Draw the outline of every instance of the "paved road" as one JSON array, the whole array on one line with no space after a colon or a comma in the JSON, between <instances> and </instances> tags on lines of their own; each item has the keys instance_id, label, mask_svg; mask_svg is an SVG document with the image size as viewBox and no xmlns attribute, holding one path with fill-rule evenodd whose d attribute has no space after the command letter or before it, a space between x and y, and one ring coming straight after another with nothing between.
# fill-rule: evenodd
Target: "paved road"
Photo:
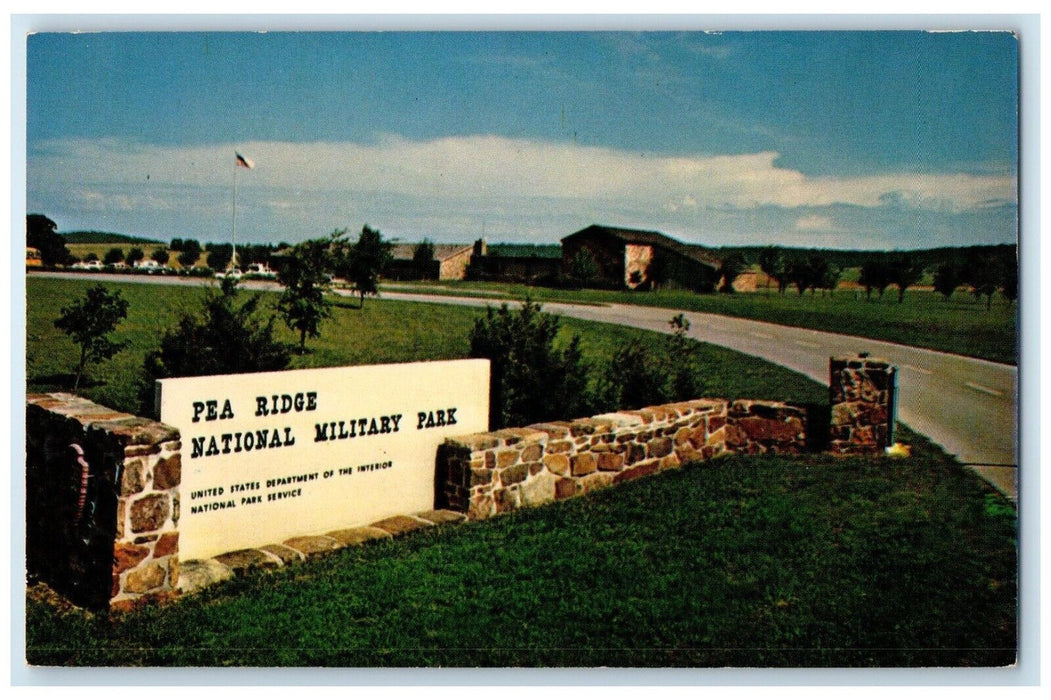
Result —
<instances>
[{"instance_id":1,"label":"paved road","mask_svg":"<svg viewBox=\"0 0 1051 700\"><path fill-rule=\"evenodd\" d=\"M829 378L829 357L868 352L873 356L887 359L899 367L899 419L918 432L925 434L1014 500L1017 496L1016 417L1017 370L1012 366L874 340L705 313L683 312L691 324L690 335L696 339L736 350L793 369L827 386ZM545 302L545 311L576 318L670 332L668 322L678 310L615 304L597 306ZM484 299L384 292L382 298L483 306L494 302Z\"/></svg>"},{"instance_id":2,"label":"paved road","mask_svg":"<svg viewBox=\"0 0 1051 700\"><path fill-rule=\"evenodd\" d=\"M866 352L887 359L899 367L899 419L918 432L925 434L1013 499L1017 499L1016 412L1017 370L1012 366L874 340L696 312L683 312L691 323L690 335L698 340L737 350L787 367L827 385L829 356ZM544 303L544 310L570 317L669 332L668 321L678 310L624 305L587 305ZM483 298L453 297L384 291L381 298L445 304L484 306L495 302ZM183 278L116 275L90 275L94 278L116 281L167 284L201 284L207 281ZM277 289L274 283L253 283L244 285L260 289ZM53 276L75 276L61 273L44 273Z\"/></svg>"}]
</instances>

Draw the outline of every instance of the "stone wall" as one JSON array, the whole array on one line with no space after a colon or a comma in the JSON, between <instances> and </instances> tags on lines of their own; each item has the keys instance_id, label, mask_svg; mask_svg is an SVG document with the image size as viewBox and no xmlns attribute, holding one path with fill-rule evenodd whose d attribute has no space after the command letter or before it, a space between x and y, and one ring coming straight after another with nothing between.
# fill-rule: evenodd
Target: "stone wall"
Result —
<instances>
[{"instance_id":1,"label":"stone wall","mask_svg":"<svg viewBox=\"0 0 1051 700\"><path fill-rule=\"evenodd\" d=\"M27 569L31 579L39 578L75 603L90 607L127 608L140 601L168 598L180 589L179 531L181 469L180 436L176 428L100 406L72 394L54 393L27 396L26 469ZM826 414L809 416L806 408L779 402L712 399L696 400L451 438L439 447L435 467L435 511L444 523L452 510L475 520L574 496L725 454L802 453L808 449L808 429L823 433ZM880 453L893 439L896 368L883 360L860 356L830 359L830 452L844 454ZM303 559L319 541L324 552L345 545L344 532L294 539L282 545ZM205 563L229 573L247 555L235 552ZM252 557L269 562L276 556L272 551ZM435 521L426 512L411 522Z\"/></svg>"},{"instance_id":2,"label":"stone wall","mask_svg":"<svg viewBox=\"0 0 1051 700\"><path fill-rule=\"evenodd\" d=\"M873 454L882 452L893 443L896 393L896 368L886 360L861 355L852 357L830 358L830 451L839 454Z\"/></svg>"},{"instance_id":3,"label":"stone wall","mask_svg":"<svg viewBox=\"0 0 1051 700\"><path fill-rule=\"evenodd\" d=\"M564 422L554 422L448 439L439 451L436 478L436 506L466 513L470 519L479 519L574 496L680 466L686 462L706 460L725 454L800 453L806 449L807 413L802 407L776 402L703 399L601 415Z\"/></svg>"},{"instance_id":4,"label":"stone wall","mask_svg":"<svg viewBox=\"0 0 1051 700\"><path fill-rule=\"evenodd\" d=\"M178 551L179 487L181 479L180 435L176 429L160 423L109 409L71 394L56 393L27 396L26 464L27 574L42 579L73 602L90 607L127 607L141 599L165 598L176 590L178 579Z\"/></svg>"}]
</instances>

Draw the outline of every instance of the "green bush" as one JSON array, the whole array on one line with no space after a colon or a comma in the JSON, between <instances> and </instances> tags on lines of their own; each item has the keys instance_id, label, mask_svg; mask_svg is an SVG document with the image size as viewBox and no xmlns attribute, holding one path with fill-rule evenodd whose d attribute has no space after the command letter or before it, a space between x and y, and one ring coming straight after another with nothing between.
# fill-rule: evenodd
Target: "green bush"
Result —
<instances>
[{"instance_id":1,"label":"green bush","mask_svg":"<svg viewBox=\"0 0 1051 700\"><path fill-rule=\"evenodd\" d=\"M259 311L260 294L251 295L245 302L238 303L239 292L234 279L224 279L219 293L209 289L206 293L200 315L184 314L176 326L164 334L159 348L145 355L139 393L141 415L153 415L155 411L153 400L155 380L163 378L214 375L282 370L288 366L291 356L288 345L274 338L275 314L265 318Z\"/></svg>"},{"instance_id":2,"label":"green bush","mask_svg":"<svg viewBox=\"0 0 1051 700\"><path fill-rule=\"evenodd\" d=\"M600 381L603 410L631 409L700 397L703 391L697 359L698 344L687 336L690 325L684 314L678 314L668 322L673 332L665 340L661 348L639 344L622 345L613 354Z\"/></svg>"},{"instance_id":3,"label":"green bush","mask_svg":"<svg viewBox=\"0 0 1051 700\"><path fill-rule=\"evenodd\" d=\"M494 429L510 426L523 426L542 421L582 416L591 408L587 390L588 376L587 367L583 361L578 336L574 336L565 347L558 347L555 342L560 323L558 318L541 312L541 307L527 299L516 313L505 304L498 309L488 307L486 317L477 320L470 336L470 357L491 359L490 404L490 427Z\"/></svg>"}]
</instances>

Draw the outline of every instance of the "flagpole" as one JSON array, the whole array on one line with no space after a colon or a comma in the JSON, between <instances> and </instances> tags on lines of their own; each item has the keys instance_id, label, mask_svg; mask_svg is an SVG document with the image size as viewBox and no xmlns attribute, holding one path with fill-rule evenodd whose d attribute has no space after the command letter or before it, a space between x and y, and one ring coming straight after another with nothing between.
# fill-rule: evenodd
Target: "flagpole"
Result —
<instances>
[{"instance_id":1,"label":"flagpole","mask_svg":"<svg viewBox=\"0 0 1051 700\"><path fill-rule=\"evenodd\" d=\"M236 266L236 217L237 195L237 183L239 167L235 159L233 194L232 230L231 236L232 254L228 269Z\"/></svg>"}]
</instances>

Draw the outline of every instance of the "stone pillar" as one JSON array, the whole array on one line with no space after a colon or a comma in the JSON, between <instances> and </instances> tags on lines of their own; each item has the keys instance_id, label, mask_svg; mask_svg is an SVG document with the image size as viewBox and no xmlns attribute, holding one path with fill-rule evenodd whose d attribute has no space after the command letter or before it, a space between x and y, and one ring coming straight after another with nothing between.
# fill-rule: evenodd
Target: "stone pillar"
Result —
<instances>
[{"instance_id":1,"label":"stone pillar","mask_svg":"<svg viewBox=\"0 0 1051 700\"><path fill-rule=\"evenodd\" d=\"M881 454L894 441L894 422L896 417L897 369L887 361L862 354L854 357L830 358L830 451L839 454Z\"/></svg>"},{"instance_id":2,"label":"stone pillar","mask_svg":"<svg viewBox=\"0 0 1051 700\"><path fill-rule=\"evenodd\" d=\"M72 394L55 393L27 396L26 431L26 460L27 566L30 577L38 577L77 604L95 608L126 608L141 600L169 597L176 591L178 580L178 531L181 464L179 431L170 426L104 407Z\"/></svg>"}]
</instances>

